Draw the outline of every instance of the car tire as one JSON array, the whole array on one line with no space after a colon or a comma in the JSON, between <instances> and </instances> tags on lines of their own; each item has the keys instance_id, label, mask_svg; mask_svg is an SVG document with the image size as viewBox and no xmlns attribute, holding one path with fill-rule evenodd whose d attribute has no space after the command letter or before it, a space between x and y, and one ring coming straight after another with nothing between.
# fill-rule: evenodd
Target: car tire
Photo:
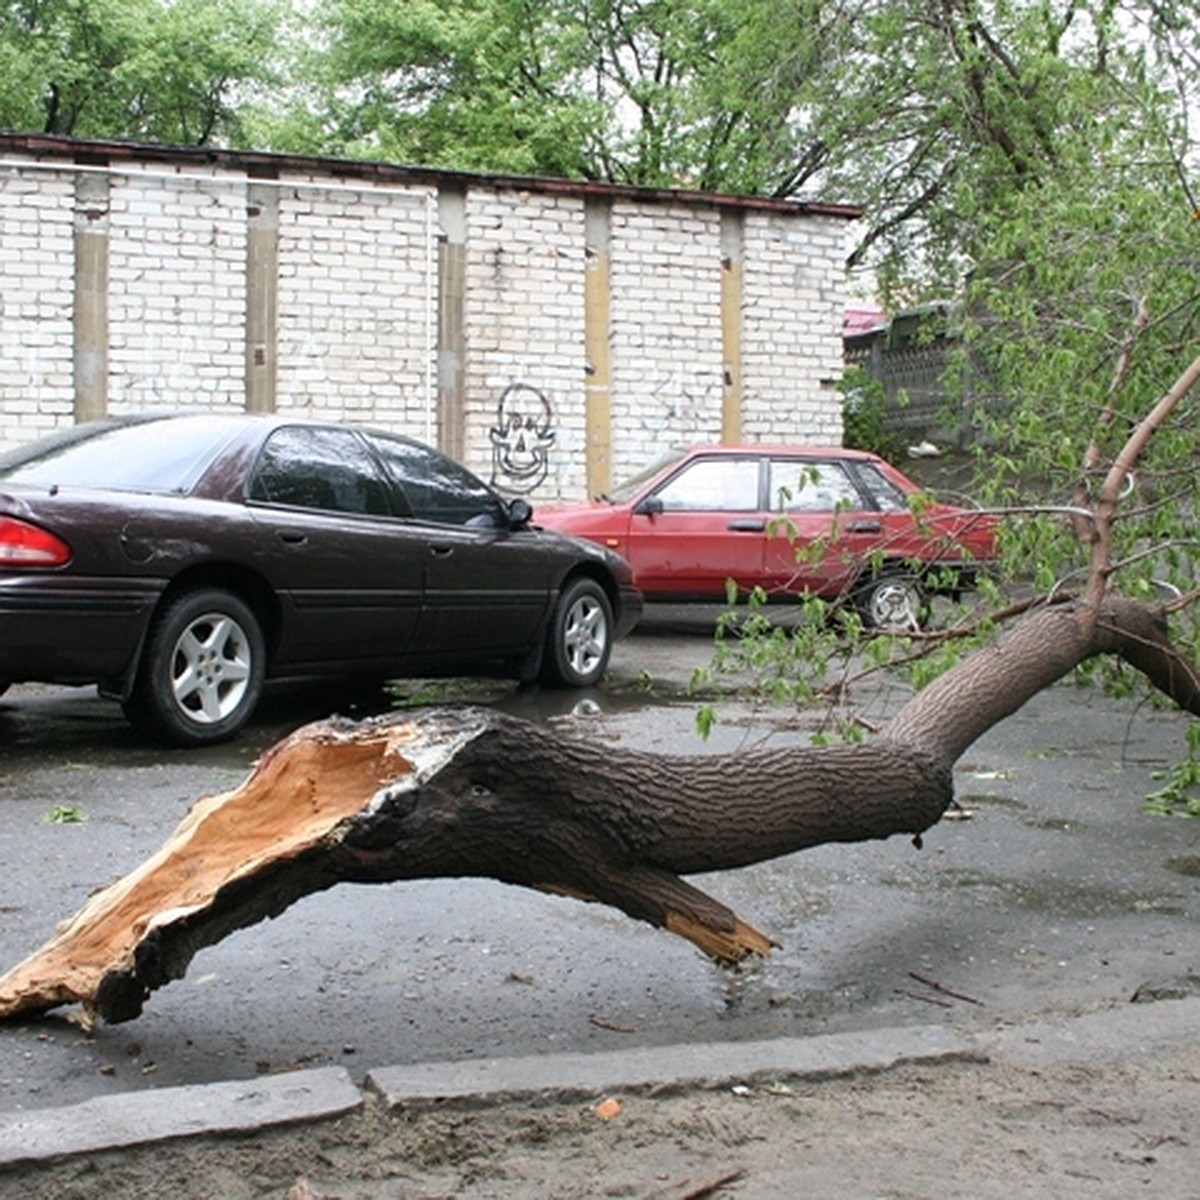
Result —
<instances>
[{"instance_id":1,"label":"car tire","mask_svg":"<svg viewBox=\"0 0 1200 1200\"><path fill-rule=\"evenodd\" d=\"M900 634L920 631L925 617L926 601L918 582L913 576L896 572L888 572L877 577L858 588L855 595L855 603L866 627L884 632Z\"/></svg>"},{"instance_id":2,"label":"car tire","mask_svg":"<svg viewBox=\"0 0 1200 1200\"><path fill-rule=\"evenodd\" d=\"M265 640L254 612L233 593L217 589L203 589L179 594L155 618L149 633L132 693L124 708L135 727L172 746L197 746L228 740L246 724L261 696L265 671Z\"/></svg>"},{"instance_id":3,"label":"car tire","mask_svg":"<svg viewBox=\"0 0 1200 1200\"><path fill-rule=\"evenodd\" d=\"M568 583L562 591L549 624L542 668L543 681L553 686L588 687L598 682L606 669L613 643L614 624L611 603L602 585L592 578L576 578Z\"/></svg>"}]
</instances>

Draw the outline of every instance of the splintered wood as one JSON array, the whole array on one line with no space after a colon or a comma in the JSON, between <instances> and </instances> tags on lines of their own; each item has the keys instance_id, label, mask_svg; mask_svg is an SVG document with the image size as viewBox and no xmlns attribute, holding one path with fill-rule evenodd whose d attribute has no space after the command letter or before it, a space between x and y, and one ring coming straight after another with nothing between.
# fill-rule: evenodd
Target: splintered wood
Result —
<instances>
[{"instance_id":1,"label":"splintered wood","mask_svg":"<svg viewBox=\"0 0 1200 1200\"><path fill-rule=\"evenodd\" d=\"M211 907L221 893L263 872L269 864L295 858L321 843L381 789L414 772L413 762L403 753L412 731L402 727L351 738L330 725L294 735L265 754L246 781L237 790L199 800L163 847L136 870L94 894L45 946L0 979L0 1018L77 1001L84 1005L84 1024L94 1019L94 1001L104 979L135 973L138 951L167 926L184 922Z\"/></svg>"}]
</instances>

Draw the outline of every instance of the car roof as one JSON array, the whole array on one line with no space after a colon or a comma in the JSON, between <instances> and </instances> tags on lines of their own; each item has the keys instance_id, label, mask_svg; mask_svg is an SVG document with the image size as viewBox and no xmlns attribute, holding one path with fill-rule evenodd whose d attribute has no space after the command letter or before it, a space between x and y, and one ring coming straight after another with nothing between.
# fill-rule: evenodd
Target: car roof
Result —
<instances>
[{"instance_id":1,"label":"car roof","mask_svg":"<svg viewBox=\"0 0 1200 1200\"><path fill-rule=\"evenodd\" d=\"M411 436L380 427L361 424L355 421L280 412L249 412L238 410L198 408L194 410L163 409L120 414L112 414L64 427L38 440L42 445L55 441L65 444L86 439L103 432L153 423L203 424L218 423L225 428L249 430L257 427L272 430L283 427L348 428L410 441L414 440ZM21 453L27 447L19 445L13 453Z\"/></svg>"},{"instance_id":2,"label":"car roof","mask_svg":"<svg viewBox=\"0 0 1200 1200\"><path fill-rule=\"evenodd\" d=\"M783 455L813 457L834 457L866 461L877 459L877 455L860 450L828 445L773 443L742 443L734 444L717 443L693 445L685 448L680 453L688 455L701 453L732 456L745 455Z\"/></svg>"}]
</instances>

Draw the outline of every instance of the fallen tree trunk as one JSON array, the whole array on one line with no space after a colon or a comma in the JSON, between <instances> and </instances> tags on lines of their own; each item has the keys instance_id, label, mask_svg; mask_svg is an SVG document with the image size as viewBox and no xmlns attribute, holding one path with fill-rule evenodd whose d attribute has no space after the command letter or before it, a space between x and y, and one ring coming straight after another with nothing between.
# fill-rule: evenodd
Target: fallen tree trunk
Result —
<instances>
[{"instance_id":1,"label":"fallen tree trunk","mask_svg":"<svg viewBox=\"0 0 1200 1200\"><path fill-rule=\"evenodd\" d=\"M1111 600L1098 610L1081 603L1042 609L916 695L869 744L800 749L756 749L729 756L660 756L594 745L481 708L432 708L357 724L335 720L307 726L268 751L239 789L199 801L161 850L133 873L95 895L47 945L0 979L0 1018L80 1002L84 1020L124 1021L139 1014L150 991L183 974L197 950L339 882L386 882L415 878L480 876L600 902L687 938L719 962L768 952L772 941L680 876L738 867L820 844L920 834L939 819L953 798L952 771L957 757L983 732L1091 655L1113 651L1138 667L1181 706L1200 715L1200 680L1193 666L1170 649L1161 611L1129 601Z\"/></svg>"}]
</instances>

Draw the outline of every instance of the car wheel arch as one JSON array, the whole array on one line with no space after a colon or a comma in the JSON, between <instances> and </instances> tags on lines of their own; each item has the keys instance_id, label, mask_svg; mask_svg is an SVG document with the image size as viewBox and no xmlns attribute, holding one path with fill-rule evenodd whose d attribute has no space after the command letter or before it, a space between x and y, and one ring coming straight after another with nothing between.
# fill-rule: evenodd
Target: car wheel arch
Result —
<instances>
[{"instance_id":1,"label":"car wheel arch","mask_svg":"<svg viewBox=\"0 0 1200 1200\"><path fill-rule=\"evenodd\" d=\"M224 585L201 583L167 591L149 624L129 696L122 704L126 715L135 727L168 746L198 746L226 740L236 735L257 709L266 677L267 647L258 616L251 603Z\"/></svg>"},{"instance_id":2,"label":"car wheel arch","mask_svg":"<svg viewBox=\"0 0 1200 1200\"><path fill-rule=\"evenodd\" d=\"M244 567L222 564L205 564L182 572L171 580L156 604L155 617L182 593L211 588L225 590L236 596L252 610L257 619L266 643L268 665L274 660L281 630L282 612L280 604L271 586L261 575ZM139 660L143 649L142 645L138 654Z\"/></svg>"},{"instance_id":3,"label":"car wheel arch","mask_svg":"<svg viewBox=\"0 0 1200 1200\"><path fill-rule=\"evenodd\" d=\"M615 617L619 616L620 594L616 582L611 573L598 564L582 563L574 566L564 577L559 584L558 593L560 594L578 578L588 578L597 583L604 589Z\"/></svg>"},{"instance_id":4,"label":"car wheel arch","mask_svg":"<svg viewBox=\"0 0 1200 1200\"><path fill-rule=\"evenodd\" d=\"M120 677L99 681L98 690L102 696L125 703L131 699L142 665L149 633L161 615L181 594L212 588L228 591L248 606L256 616L266 647L267 675L271 674L280 636L282 617L280 606L269 584L260 576L243 568L207 565L188 569L172 579L159 596L132 655Z\"/></svg>"}]
</instances>

